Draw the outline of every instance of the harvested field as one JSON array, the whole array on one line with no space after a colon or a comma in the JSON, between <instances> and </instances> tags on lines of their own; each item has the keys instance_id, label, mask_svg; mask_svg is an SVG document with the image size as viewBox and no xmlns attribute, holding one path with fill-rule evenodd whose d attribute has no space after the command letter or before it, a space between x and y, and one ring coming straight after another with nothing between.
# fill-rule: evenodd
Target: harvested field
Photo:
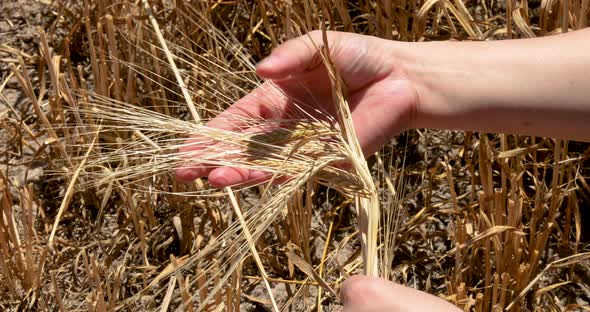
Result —
<instances>
[{"instance_id":1,"label":"harvested field","mask_svg":"<svg viewBox=\"0 0 590 312\"><path fill-rule=\"evenodd\" d=\"M580 311L590 309L590 150L590 144L542 137L421 129L402 133L364 163L344 113L331 120L307 114L305 108L297 105L291 118L267 122L253 118L242 122L261 131L243 134L212 129L202 125L262 83L253 66L283 41L322 27L403 41L465 40L500 40L546 36L587 27L588 0L531 1L355 1L335 0L313 1L200 1L22 0L0 2L0 299L2 311L138 311L151 310L244 311L338 311L341 306L339 291L346 277L367 272L437 295L468 311ZM174 170L198 155L178 151L190 136L195 144L213 146L197 160L202 163L255 169L273 173L274 181L217 190L205 178L186 185L175 180ZM379 228L363 227L363 218L379 223ZM339 164L352 161L352 169L344 170Z\"/></svg>"}]
</instances>

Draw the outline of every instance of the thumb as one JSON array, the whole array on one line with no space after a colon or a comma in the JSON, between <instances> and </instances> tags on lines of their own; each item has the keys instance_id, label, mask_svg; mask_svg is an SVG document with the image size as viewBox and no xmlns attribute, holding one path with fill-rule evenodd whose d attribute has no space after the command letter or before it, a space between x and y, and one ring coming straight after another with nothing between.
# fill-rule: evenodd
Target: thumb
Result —
<instances>
[{"instance_id":1,"label":"thumb","mask_svg":"<svg viewBox=\"0 0 590 312\"><path fill-rule=\"evenodd\" d=\"M342 312L358 312L362 311L369 312L399 312L426 311L430 310L434 311L457 312L461 311L459 308L435 296L410 288L379 278L358 275L350 278L344 283L341 295L344 307Z\"/></svg>"},{"instance_id":2,"label":"thumb","mask_svg":"<svg viewBox=\"0 0 590 312\"><path fill-rule=\"evenodd\" d=\"M318 50L322 42L322 33L319 31L312 31L310 33L288 41L282 44L273 50L270 55L257 64L256 71L259 76L270 79L278 79L287 77L287 76L307 71L321 64L321 58Z\"/></svg>"}]
</instances>

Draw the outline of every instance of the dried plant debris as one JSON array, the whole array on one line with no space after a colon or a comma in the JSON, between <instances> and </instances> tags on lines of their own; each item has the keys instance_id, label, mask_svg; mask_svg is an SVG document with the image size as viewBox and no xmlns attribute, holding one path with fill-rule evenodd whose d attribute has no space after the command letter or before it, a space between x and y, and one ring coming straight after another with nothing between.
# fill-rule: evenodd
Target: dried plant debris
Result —
<instances>
[{"instance_id":1,"label":"dried plant debris","mask_svg":"<svg viewBox=\"0 0 590 312\"><path fill-rule=\"evenodd\" d=\"M73 310L336 311L341 307L337 292L347 276L363 273L378 275L442 297L467 310L483 311L584 310L590 305L588 230L584 220L590 217L590 145L544 138L449 131L413 130L394 139L366 162L361 158L347 114L344 87L330 61L329 46L318 46L333 83L335 115L315 110L256 77L254 65L280 43L323 25L328 29L354 32L402 41L447 40L491 40L542 36L560 32L564 22L577 29L587 24L588 1L568 2L569 15L563 19L563 1L480 2L424 1L396 3L389 1L134 1L17 1L0 3L0 279L0 310ZM268 179L230 189L215 189L204 178L188 184L176 182L173 170L183 166L217 166L222 165L265 171ZM224 116L234 131L210 127L205 124L256 88L264 91L249 96L285 98L293 105L288 114L265 119L260 116Z\"/></svg>"}]
</instances>

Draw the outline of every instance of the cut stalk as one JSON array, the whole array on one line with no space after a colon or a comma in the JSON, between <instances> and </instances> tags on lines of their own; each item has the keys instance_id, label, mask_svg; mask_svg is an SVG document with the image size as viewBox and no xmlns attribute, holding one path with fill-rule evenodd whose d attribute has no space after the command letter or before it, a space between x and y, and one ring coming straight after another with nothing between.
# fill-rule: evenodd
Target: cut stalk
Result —
<instances>
[{"instance_id":1,"label":"cut stalk","mask_svg":"<svg viewBox=\"0 0 590 312\"><path fill-rule=\"evenodd\" d=\"M322 58L330 76L332 87L333 101L336 109L338 122L346 143L345 147L347 150L355 172L360 178L368 195L362 197L355 194L355 202L358 214L358 220L361 237L361 244L363 253L364 269L366 275L373 276L379 276L377 245L380 213L380 209L378 193L369 170L353 126L352 115L347 101L345 95L345 87L336 67L331 61L329 46L325 29L323 30L323 45L320 50Z\"/></svg>"}]
</instances>

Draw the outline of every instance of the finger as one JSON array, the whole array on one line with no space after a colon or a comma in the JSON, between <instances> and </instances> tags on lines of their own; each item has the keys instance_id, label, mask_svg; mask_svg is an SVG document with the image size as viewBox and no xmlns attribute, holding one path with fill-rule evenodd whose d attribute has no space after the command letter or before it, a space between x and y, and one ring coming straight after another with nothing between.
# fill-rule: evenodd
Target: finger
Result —
<instances>
[{"instance_id":1,"label":"finger","mask_svg":"<svg viewBox=\"0 0 590 312\"><path fill-rule=\"evenodd\" d=\"M189 183L199 178L207 176L212 169L209 169L204 166L195 165L193 166L189 166L177 168L175 170L175 176L177 181L185 183Z\"/></svg>"},{"instance_id":2,"label":"finger","mask_svg":"<svg viewBox=\"0 0 590 312\"><path fill-rule=\"evenodd\" d=\"M290 75L303 72L315 67L321 63L321 60L318 49L322 41L322 33L318 31L314 31L300 37L287 41L272 51L270 55L260 62L256 67L256 71L258 75L265 78L274 79L284 78Z\"/></svg>"},{"instance_id":3,"label":"finger","mask_svg":"<svg viewBox=\"0 0 590 312\"><path fill-rule=\"evenodd\" d=\"M344 311L348 312L359 311L386 311L397 312L426 311L430 310L435 311L440 311L457 312L462 310L442 299L432 295L379 278L364 276L352 276L344 283L341 296L344 306Z\"/></svg>"},{"instance_id":4,"label":"finger","mask_svg":"<svg viewBox=\"0 0 590 312\"><path fill-rule=\"evenodd\" d=\"M262 171L252 170L242 168L228 167L219 167L219 168L212 170L208 177L209 184L214 187L219 188L230 186L241 186L243 187L250 186L270 181L272 179L272 184L280 184L286 182L289 178L285 176L275 176L274 174Z\"/></svg>"},{"instance_id":5,"label":"finger","mask_svg":"<svg viewBox=\"0 0 590 312\"><path fill-rule=\"evenodd\" d=\"M198 178L204 177L210 174L216 168L241 157L246 157L254 153L260 157L264 157L264 153L270 153L273 151L263 144L267 143L273 144L271 142L266 142L265 137L273 137L273 133L282 129L281 122L270 120L262 124L242 131L239 134L248 134L260 141L243 142L235 136L236 141L221 142L206 138L203 134L194 136L186 140L179 149L179 157L186 159L186 163L175 169L175 174L178 181L183 182L190 182ZM233 170L225 170L229 168L224 169L212 175L213 179L212 185L218 187L247 183L257 183L265 181L269 179L268 174L263 174L256 171L250 173L247 169Z\"/></svg>"},{"instance_id":6,"label":"finger","mask_svg":"<svg viewBox=\"0 0 590 312\"><path fill-rule=\"evenodd\" d=\"M383 39L374 38L348 33L328 32L327 37L330 50L330 59L338 69L349 91L357 90L384 76L391 71L389 59L385 57L386 53L379 53L384 43ZM323 62L320 49L324 44L322 31L314 31L297 38L287 41L272 51L270 55L261 61L256 67L257 74L262 77L276 80L308 73L316 69L323 69L322 79L329 81L325 68L321 66Z\"/></svg>"},{"instance_id":7,"label":"finger","mask_svg":"<svg viewBox=\"0 0 590 312\"><path fill-rule=\"evenodd\" d=\"M246 186L264 182L272 178L272 174L266 172L241 168L229 167L222 167L212 170L208 178L208 180L210 185L217 188L221 188L229 186Z\"/></svg>"}]
</instances>

